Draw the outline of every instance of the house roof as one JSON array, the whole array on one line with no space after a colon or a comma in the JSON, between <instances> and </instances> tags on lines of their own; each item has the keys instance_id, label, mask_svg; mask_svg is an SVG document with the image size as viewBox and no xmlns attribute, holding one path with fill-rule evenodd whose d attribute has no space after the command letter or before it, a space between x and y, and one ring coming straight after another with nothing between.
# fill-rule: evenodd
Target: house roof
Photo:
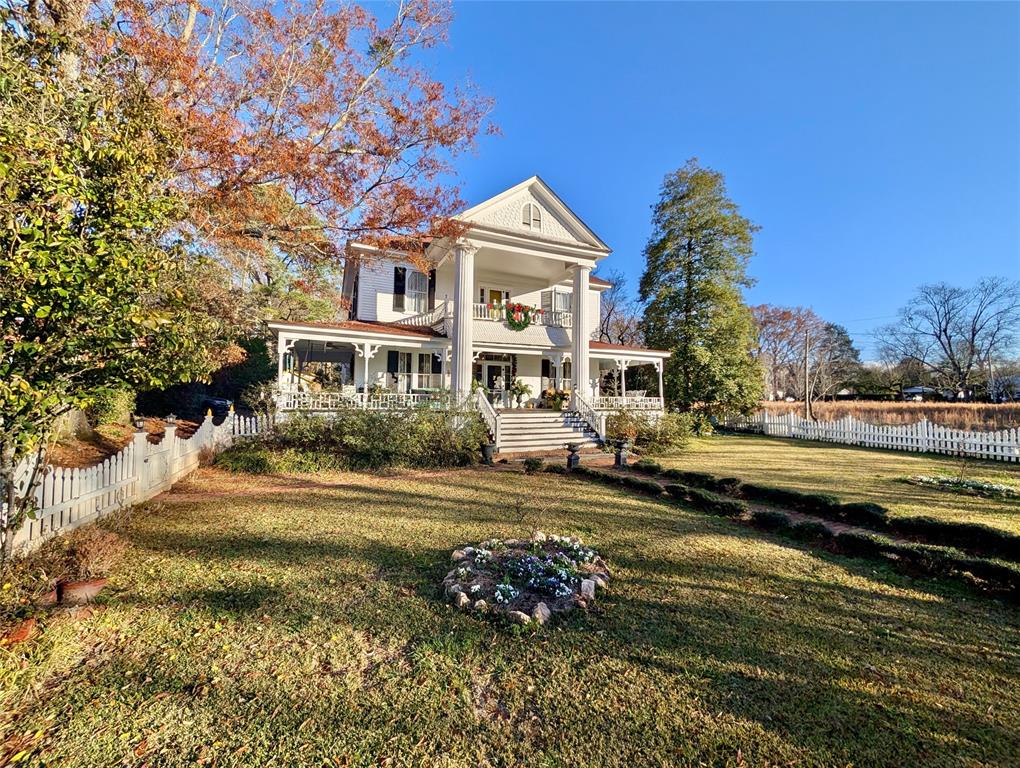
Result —
<instances>
[{"instance_id":1,"label":"house roof","mask_svg":"<svg viewBox=\"0 0 1020 768\"><path fill-rule=\"evenodd\" d=\"M601 278L593 275L589 277L589 282L590 284L608 287L612 286L612 283Z\"/></svg>"},{"instance_id":2,"label":"house roof","mask_svg":"<svg viewBox=\"0 0 1020 768\"><path fill-rule=\"evenodd\" d=\"M534 175L494 196L475 205L459 213L456 218L471 223L484 226L482 214L508 200L519 193L525 192L541 202L546 207L559 216L578 243L606 253L611 250L577 214L567 206L545 181L538 176ZM538 233L528 233L536 239L550 239Z\"/></svg>"},{"instance_id":3,"label":"house roof","mask_svg":"<svg viewBox=\"0 0 1020 768\"><path fill-rule=\"evenodd\" d=\"M588 343L591 350L615 351L625 351L645 353L651 353L657 355L663 355L667 356L671 354L668 350L663 350L633 346L615 344L592 340Z\"/></svg>"},{"instance_id":4,"label":"house roof","mask_svg":"<svg viewBox=\"0 0 1020 768\"><path fill-rule=\"evenodd\" d=\"M345 330L378 333L397 336L434 338L438 337L445 338L442 334L430 327L413 326L387 322L350 320L342 322L329 323L321 322L302 322L276 321L269 323L269 328L304 328L308 327L329 330Z\"/></svg>"}]
</instances>

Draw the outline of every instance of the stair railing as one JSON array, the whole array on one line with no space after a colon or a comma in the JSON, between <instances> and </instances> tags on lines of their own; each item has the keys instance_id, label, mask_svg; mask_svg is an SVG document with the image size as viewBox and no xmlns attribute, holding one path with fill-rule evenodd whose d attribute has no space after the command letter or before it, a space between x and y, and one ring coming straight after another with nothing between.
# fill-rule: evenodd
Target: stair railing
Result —
<instances>
[{"instance_id":1,"label":"stair railing","mask_svg":"<svg viewBox=\"0 0 1020 768\"><path fill-rule=\"evenodd\" d=\"M474 397L475 406L479 412L491 435L497 452L499 451L501 439L501 424L500 415L485 396L484 392L478 390Z\"/></svg>"},{"instance_id":2,"label":"stair railing","mask_svg":"<svg viewBox=\"0 0 1020 768\"><path fill-rule=\"evenodd\" d=\"M580 418L587 423L590 428L595 431L600 442L605 442L606 430L606 414L597 410L581 395L575 391L574 393L574 408Z\"/></svg>"}]
</instances>

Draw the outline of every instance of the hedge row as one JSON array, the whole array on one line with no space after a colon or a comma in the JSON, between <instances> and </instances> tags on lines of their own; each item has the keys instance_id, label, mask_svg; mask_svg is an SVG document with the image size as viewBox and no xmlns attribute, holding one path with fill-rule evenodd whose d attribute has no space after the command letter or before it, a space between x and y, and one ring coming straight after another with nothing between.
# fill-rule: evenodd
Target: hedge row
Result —
<instances>
[{"instance_id":1,"label":"hedge row","mask_svg":"<svg viewBox=\"0 0 1020 768\"><path fill-rule=\"evenodd\" d=\"M847 556L880 559L907 573L952 578L995 592L1004 593L1014 599L1020 598L1020 569L970 556L956 548L918 543L902 543L874 533L856 532L835 533L822 522L812 520L796 522L779 510L756 510L745 517L750 507L743 501L724 497L705 488L681 483L670 483L663 489L671 497L685 502L699 511L731 518L746 518L754 527L817 545L835 553ZM764 493L774 504L799 505L798 511L807 511L807 504L824 505L811 508L826 508L833 514L854 514L863 508L862 516L873 516L879 505L857 504L840 504L834 497L768 488ZM656 482L581 466L574 470L579 474L608 484L627 487L659 495L662 490ZM716 488L720 481L704 473L683 473L667 470L660 473L672 478L682 475L697 482L709 477ZM930 518L893 518L888 521L909 520L919 535L924 526L917 523ZM953 524L931 521L940 526L983 529L983 526ZM752 486L751 497L756 497L764 486ZM651 462L639 462L645 471Z\"/></svg>"},{"instance_id":2,"label":"hedge row","mask_svg":"<svg viewBox=\"0 0 1020 768\"><path fill-rule=\"evenodd\" d=\"M681 484L670 484L664 487L666 492L672 497L686 502L700 511L723 516L736 518L741 516L748 511L747 505L740 501L728 499L703 489Z\"/></svg>"},{"instance_id":3,"label":"hedge row","mask_svg":"<svg viewBox=\"0 0 1020 768\"><path fill-rule=\"evenodd\" d=\"M617 485L657 496L662 495L662 488L657 482L614 472L607 472L582 465L578 465L573 471L584 476L612 485Z\"/></svg>"},{"instance_id":4,"label":"hedge row","mask_svg":"<svg viewBox=\"0 0 1020 768\"><path fill-rule=\"evenodd\" d=\"M923 544L950 546L983 557L994 557L1020 563L1020 536L981 524L948 522L929 517L890 517L886 508L878 504L867 502L842 503L837 497L827 494L809 493L751 483L742 483L734 478L718 478L708 473L666 469L654 462L641 460L631 468L650 474L660 474L680 484L746 500L779 506L828 520L885 532Z\"/></svg>"}]
</instances>

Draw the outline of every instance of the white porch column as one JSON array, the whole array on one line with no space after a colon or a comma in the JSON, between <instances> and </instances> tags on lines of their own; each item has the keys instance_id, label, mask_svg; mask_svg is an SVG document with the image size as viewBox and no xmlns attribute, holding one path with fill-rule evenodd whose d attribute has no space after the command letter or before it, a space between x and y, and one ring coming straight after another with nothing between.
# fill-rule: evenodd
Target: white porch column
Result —
<instances>
[{"instance_id":1,"label":"white porch column","mask_svg":"<svg viewBox=\"0 0 1020 768\"><path fill-rule=\"evenodd\" d=\"M591 397L591 390L589 370L589 340L591 324L590 307L588 298L591 267L586 265L575 265L573 269L573 292L572 333L573 337L572 354L572 373L573 397L581 396L587 400Z\"/></svg>"},{"instance_id":2,"label":"white porch column","mask_svg":"<svg viewBox=\"0 0 1020 768\"><path fill-rule=\"evenodd\" d=\"M660 407L664 407L663 377L663 373L664 361L660 359L656 362L656 366L658 375L658 393L660 401Z\"/></svg>"},{"instance_id":3,"label":"white porch column","mask_svg":"<svg viewBox=\"0 0 1020 768\"><path fill-rule=\"evenodd\" d=\"M460 398L467 397L471 390L473 330L474 256L475 248L462 244L455 247L454 302L452 332L452 367L451 388L454 395Z\"/></svg>"},{"instance_id":4,"label":"white porch column","mask_svg":"<svg viewBox=\"0 0 1020 768\"><path fill-rule=\"evenodd\" d=\"M625 399L626 395L626 390L625 373L628 367L627 362L628 361L620 359L618 363L620 375L621 394Z\"/></svg>"}]
</instances>

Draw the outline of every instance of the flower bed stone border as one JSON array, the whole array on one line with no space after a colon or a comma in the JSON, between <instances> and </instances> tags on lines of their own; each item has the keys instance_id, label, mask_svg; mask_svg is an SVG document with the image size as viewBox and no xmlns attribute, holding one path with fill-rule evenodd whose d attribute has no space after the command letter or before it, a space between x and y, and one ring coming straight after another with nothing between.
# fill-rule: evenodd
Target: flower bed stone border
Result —
<instances>
[{"instance_id":1,"label":"flower bed stone border","mask_svg":"<svg viewBox=\"0 0 1020 768\"><path fill-rule=\"evenodd\" d=\"M546 624L553 616L565 614L577 608L587 608L596 600L596 589L607 589L610 577L608 567L597 551L585 546L577 536L547 535L538 530L530 539L491 539L474 546L466 545L452 551L451 558L455 565L442 580L443 593L457 609L482 613L502 614L516 624Z\"/></svg>"}]
</instances>

